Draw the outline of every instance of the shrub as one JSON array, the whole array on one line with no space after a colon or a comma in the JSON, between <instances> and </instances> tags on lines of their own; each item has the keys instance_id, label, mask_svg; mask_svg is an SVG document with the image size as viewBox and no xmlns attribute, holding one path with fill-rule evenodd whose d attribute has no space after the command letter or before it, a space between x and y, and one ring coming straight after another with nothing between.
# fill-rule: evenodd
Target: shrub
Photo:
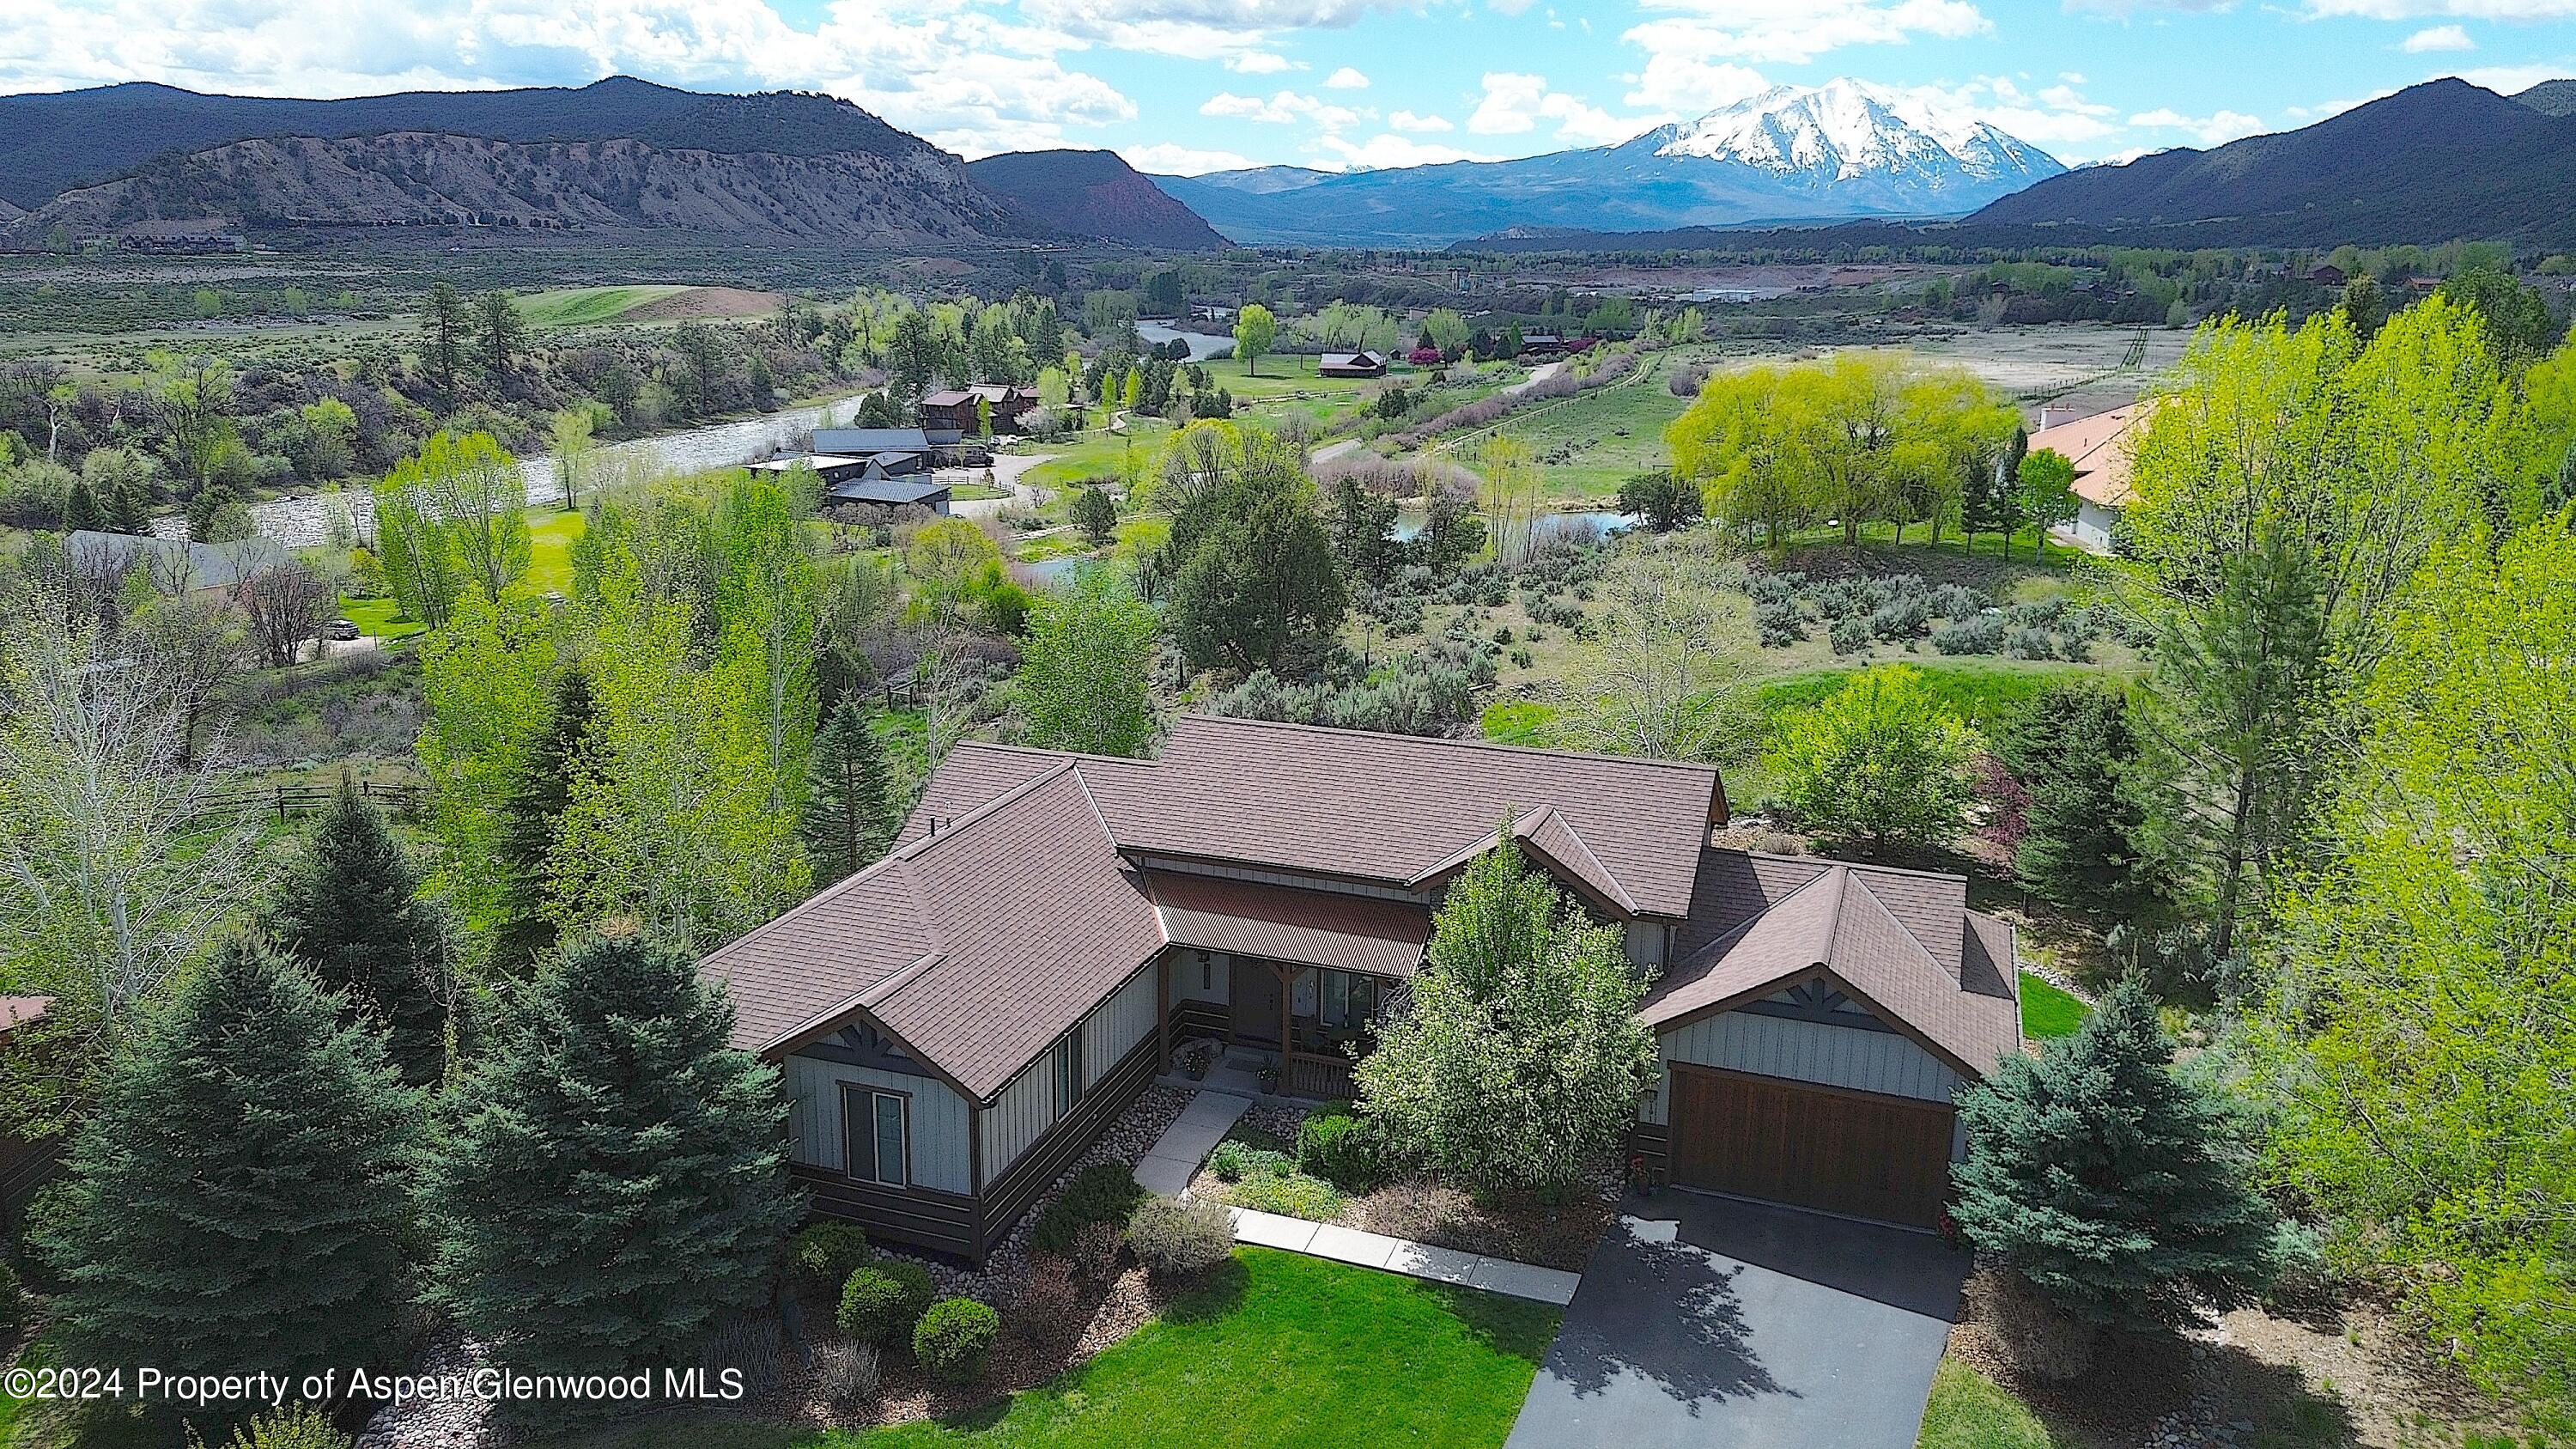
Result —
<instances>
[{"instance_id":1,"label":"shrub","mask_svg":"<svg viewBox=\"0 0 2576 1449\"><path fill-rule=\"evenodd\" d=\"M1946 655L1996 654L2002 650L2005 634L2005 625L1999 616L1978 614L1949 621L1933 631L1931 641L1936 651Z\"/></svg>"},{"instance_id":2,"label":"shrub","mask_svg":"<svg viewBox=\"0 0 2576 1449\"><path fill-rule=\"evenodd\" d=\"M788 1254L790 1268L802 1285L828 1292L833 1286L845 1284L853 1272L874 1262L874 1253L862 1228L848 1223L820 1223L800 1231L791 1238Z\"/></svg>"},{"instance_id":3,"label":"shrub","mask_svg":"<svg viewBox=\"0 0 2576 1449\"><path fill-rule=\"evenodd\" d=\"M814 1350L815 1379L827 1403L837 1409L852 1410L872 1402L878 1396L883 1378L879 1350L874 1345L839 1341L820 1343Z\"/></svg>"},{"instance_id":4,"label":"shrub","mask_svg":"<svg viewBox=\"0 0 2576 1449\"><path fill-rule=\"evenodd\" d=\"M2032 628L2014 627L2005 632L2002 651L2007 657L2031 660L2045 660L2054 656L2055 648L2051 635L2043 630Z\"/></svg>"},{"instance_id":5,"label":"shrub","mask_svg":"<svg viewBox=\"0 0 2576 1449\"><path fill-rule=\"evenodd\" d=\"M1829 641L1832 651L1838 655L1854 653L1866 649L1874 637L1871 625L1867 617L1845 616L1834 620L1829 629Z\"/></svg>"},{"instance_id":6,"label":"shrub","mask_svg":"<svg viewBox=\"0 0 2576 1449\"><path fill-rule=\"evenodd\" d=\"M1797 643L1806 637L1804 618L1794 601L1764 601L1755 603L1754 620L1760 642L1764 647L1781 648Z\"/></svg>"},{"instance_id":7,"label":"shrub","mask_svg":"<svg viewBox=\"0 0 2576 1449\"><path fill-rule=\"evenodd\" d=\"M1115 1222L1096 1222L1086 1224L1076 1232L1070 1250L1064 1259L1077 1274L1090 1281L1105 1281L1117 1272L1119 1255L1124 1244L1124 1226Z\"/></svg>"},{"instance_id":8,"label":"shrub","mask_svg":"<svg viewBox=\"0 0 2576 1449\"><path fill-rule=\"evenodd\" d=\"M1229 1140L1220 1143L1212 1157L1212 1163L1220 1180L1231 1184L1247 1178L1279 1174L1293 1169L1295 1161L1286 1153L1257 1147L1238 1141Z\"/></svg>"},{"instance_id":9,"label":"shrub","mask_svg":"<svg viewBox=\"0 0 2576 1449\"><path fill-rule=\"evenodd\" d=\"M1383 1178L1379 1132L1372 1123L1346 1113L1327 1113L1310 1116L1300 1126L1297 1148L1298 1168L1350 1192L1365 1192Z\"/></svg>"},{"instance_id":10,"label":"shrub","mask_svg":"<svg viewBox=\"0 0 2576 1449\"><path fill-rule=\"evenodd\" d=\"M1340 1215L1344 1196L1328 1182L1291 1169L1249 1176L1230 1191L1234 1202L1250 1209L1318 1221L1330 1221Z\"/></svg>"},{"instance_id":11,"label":"shrub","mask_svg":"<svg viewBox=\"0 0 2576 1449\"><path fill-rule=\"evenodd\" d=\"M1196 1275L1229 1258L1235 1241L1232 1217L1222 1205L1212 1201L1153 1198L1138 1206L1128 1225L1128 1238L1142 1264L1155 1276L1178 1279Z\"/></svg>"},{"instance_id":12,"label":"shrub","mask_svg":"<svg viewBox=\"0 0 2576 1449\"><path fill-rule=\"evenodd\" d=\"M1211 1169L1221 1182L1231 1183L1240 1181L1246 1172L1245 1156L1249 1149L1242 1143L1229 1139L1221 1141L1212 1152L1209 1163Z\"/></svg>"},{"instance_id":13,"label":"shrub","mask_svg":"<svg viewBox=\"0 0 2576 1449\"><path fill-rule=\"evenodd\" d=\"M1000 1327L1000 1315L990 1306L971 1298L955 1297L935 1302L921 1317L911 1337L915 1355L926 1372L951 1383L969 1382L980 1376Z\"/></svg>"},{"instance_id":14,"label":"shrub","mask_svg":"<svg viewBox=\"0 0 2576 1449\"><path fill-rule=\"evenodd\" d=\"M895 1259L854 1270L845 1285L836 1320L841 1331L855 1341L877 1344L903 1343L936 1295L929 1273L919 1265Z\"/></svg>"},{"instance_id":15,"label":"shrub","mask_svg":"<svg viewBox=\"0 0 2576 1449\"><path fill-rule=\"evenodd\" d=\"M26 1328L31 1315L26 1295L15 1272L4 1262L0 1262L0 1345L11 1344Z\"/></svg>"},{"instance_id":16,"label":"shrub","mask_svg":"<svg viewBox=\"0 0 2576 1449\"><path fill-rule=\"evenodd\" d=\"M1059 1196L1041 1212L1032 1230L1031 1244L1038 1252L1062 1255L1070 1250L1080 1229L1091 1223L1122 1223L1146 1194L1136 1183L1131 1168L1115 1163L1096 1163L1082 1168Z\"/></svg>"},{"instance_id":17,"label":"shrub","mask_svg":"<svg viewBox=\"0 0 2576 1449\"><path fill-rule=\"evenodd\" d=\"M738 1375L742 1383L756 1393L773 1389L783 1380L782 1339L779 1321L766 1313L745 1312L728 1315L710 1334L700 1350L700 1364L708 1381L721 1382L728 1369Z\"/></svg>"},{"instance_id":18,"label":"shrub","mask_svg":"<svg viewBox=\"0 0 2576 1449\"><path fill-rule=\"evenodd\" d=\"M352 1440L333 1426L319 1407L301 1403L255 1417L237 1429L225 1449L349 1449Z\"/></svg>"},{"instance_id":19,"label":"shrub","mask_svg":"<svg viewBox=\"0 0 2576 1449\"><path fill-rule=\"evenodd\" d=\"M1070 1264L1059 1258L1033 1259L1013 1306L1013 1319L1025 1336L1039 1343L1061 1343L1074 1338L1092 1316Z\"/></svg>"}]
</instances>

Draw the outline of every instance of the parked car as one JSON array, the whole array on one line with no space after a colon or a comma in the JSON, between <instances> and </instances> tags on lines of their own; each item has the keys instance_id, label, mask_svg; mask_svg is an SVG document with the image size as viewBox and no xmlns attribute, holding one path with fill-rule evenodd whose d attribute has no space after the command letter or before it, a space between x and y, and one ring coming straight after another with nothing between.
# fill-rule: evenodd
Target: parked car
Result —
<instances>
[{"instance_id":1,"label":"parked car","mask_svg":"<svg viewBox=\"0 0 2576 1449\"><path fill-rule=\"evenodd\" d=\"M338 642L354 641L361 637L361 631L354 622L346 618L335 618L330 620L323 626L322 635L327 640Z\"/></svg>"}]
</instances>

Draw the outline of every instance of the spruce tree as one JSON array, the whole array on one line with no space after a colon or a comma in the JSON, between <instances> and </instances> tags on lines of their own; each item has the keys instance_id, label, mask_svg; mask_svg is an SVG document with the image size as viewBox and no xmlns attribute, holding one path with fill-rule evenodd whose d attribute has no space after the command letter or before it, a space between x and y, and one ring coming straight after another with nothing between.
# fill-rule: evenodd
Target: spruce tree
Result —
<instances>
[{"instance_id":1,"label":"spruce tree","mask_svg":"<svg viewBox=\"0 0 2576 1449\"><path fill-rule=\"evenodd\" d=\"M504 915L495 931L494 960L506 970L521 970L557 944L557 925L549 910L552 881L551 857L560 818L570 799L574 776L580 767L596 710L586 673L577 666L566 668L554 682L547 721L517 766L504 808L506 819L500 853L510 869L503 900Z\"/></svg>"},{"instance_id":2,"label":"spruce tree","mask_svg":"<svg viewBox=\"0 0 2576 1449\"><path fill-rule=\"evenodd\" d=\"M2140 749L2121 694L2076 684L2046 690L1999 735L1995 751L2026 792L2025 833L2015 850L2015 871L2026 885L2043 897L2062 905L2127 910L2143 902L2145 878L2133 840L2141 825L2141 812L2122 781Z\"/></svg>"},{"instance_id":3,"label":"spruce tree","mask_svg":"<svg viewBox=\"0 0 2576 1449\"><path fill-rule=\"evenodd\" d=\"M419 896L421 876L379 810L345 777L335 798L316 826L304 859L285 878L268 914L268 931L280 949L309 968L324 988L342 994L348 1011L370 1015L391 1032L390 1052L408 1083L434 1082L443 1066L446 1020L443 986L448 942L445 917L436 904Z\"/></svg>"},{"instance_id":4,"label":"spruce tree","mask_svg":"<svg viewBox=\"0 0 2576 1449\"><path fill-rule=\"evenodd\" d=\"M97 530L102 524L102 511L98 498L86 479L75 478L66 493L62 511L62 525L66 532Z\"/></svg>"},{"instance_id":5,"label":"spruce tree","mask_svg":"<svg viewBox=\"0 0 2576 1449\"><path fill-rule=\"evenodd\" d=\"M358 1364L387 1368L400 1352L399 1312L407 1296L401 1245L410 1213L405 1188L421 1105L418 1095L402 1087L373 1022L353 1021L307 972L255 939L235 938L186 977L141 1041L116 1062L97 1108L72 1145L59 1207L38 1231L38 1249L66 1287L56 1302L59 1362L100 1365L160 1365L207 1373L311 1373Z\"/></svg>"},{"instance_id":6,"label":"spruce tree","mask_svg":"<svg viewBox=\"0 0 2576 1449\"><path fill-rule=\"evenodd\" d=\"M421 1195L434 1246L432 1302L516 1371L573 1373L624 1372L694 1363L711 1329L727 1314L758 1303L799 1208L784 1181L786 1110L774 1068L727 1044L734 1012L718 986L701 979L687 954L625 936L579 944L520 995L514 1020L482 1066L450 1096L447 1126L431 1150Z\"/></svg>"},{"instance_id":7,"label":"spruce tree","mask_svg":"<svg viewBox=\"0 0 2576 1449\"><path fill-rule=\"evenodd\" d=\"M2268 1275L2275 1216L2247 1184L2254 1149L2247 1125L2223 1098L2173 1071L2171 1046L2143 984L2131 977L2106 996L2078 1033L2051 1044L2040 1058L2007 1056L1994 1076L1959 1099L1971 1150L1954 1171L1953 1219L1972 1246L1996 1257L2079 1323L2127 1328L2169 1326L2185 1321L2201 1301L2229 1303L2260 1285Z\"/></svg>"},{"instance_id":8,"label":"spruce tree","mask_svg":"<svg viewBox=\"0 0 2576 1449\"><path fill-rule=\"evenodd\" d=\"M800 819L800 833L819 885L843 879L872 863L885 853L897 833L883 756L855 693L846 693L816 737L809 761L809 786Z\"/></svg>"}]
</instances>

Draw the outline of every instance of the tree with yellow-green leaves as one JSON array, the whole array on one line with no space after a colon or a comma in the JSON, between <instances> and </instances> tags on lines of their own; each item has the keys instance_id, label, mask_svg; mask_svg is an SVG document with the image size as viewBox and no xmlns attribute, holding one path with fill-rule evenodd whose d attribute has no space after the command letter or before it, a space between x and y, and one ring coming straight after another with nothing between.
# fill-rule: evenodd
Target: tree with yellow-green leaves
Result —
<instances>
[{"instance_id":1,"label":"tree with yellow-green leaves","mask_svg":"<svg viewBox=\"0 0 2576 1449\"><path fill-rule=\"evenodd\" d=\"M2267 950L2273 998L2257 1020L2261 1076L2282 1108L2273 1150L2276 1175L2339 1225L2329 1246L2347 1261L2377 1259L2394 1267L2433 1331L2478 1382L2511 1400L2563 1415L2576 1403L2576 1129L2567 1083L2576 1079L2576 898L2567 874L2576 854L2576 658L2576 531L2555 517L2490 551L2469 537L2437 547L2358 699L2369 724Z\"/></svg>"},{"instance_id":2,"label":"tree with yellow-green leaves","mask_svg":"<svg viewBox=\"0 0 2576 1449\"><path fill-rule=\"evenodd\" d=\"M1259 358L1268 352L1276 340L1278 325L1274 315L1265 305L1253 303L1245 306L1238 315L1234 331L1236 357L1243 362L1247 374L1256 374Z\"/></svg>"}]
</instances>

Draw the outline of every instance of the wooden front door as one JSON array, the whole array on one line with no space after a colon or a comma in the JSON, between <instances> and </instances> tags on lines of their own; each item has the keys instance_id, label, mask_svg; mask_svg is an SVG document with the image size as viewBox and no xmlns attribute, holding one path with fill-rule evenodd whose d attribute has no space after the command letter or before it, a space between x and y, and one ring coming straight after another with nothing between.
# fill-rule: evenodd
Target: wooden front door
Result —
<instances>
[{"instance_id":1,"label":"wooden front door","mask_svg":"<svg viewBox=\"0 0 2576 1449\"><path fill-rule=\"evenodd\" d=\"M1946 1105L1673 1063L1669 1140L1674 1183L1918 1226L1935 1226L1947 1198L1953 1109Z\"/></svg>"},{"instance_id":2,"label":"wooden front door","mask_svg":"<svg viewBox=\"0 0 2576 1449\"><path fill-rule=\"evenodd\" d=\"M1229 995L1232 1014L1232 1034L1237 1040L1256 1041L1276 1046L1280 1042L1283 982L1266 962L1233 957Z\"/></svg>"}]
</instances>

